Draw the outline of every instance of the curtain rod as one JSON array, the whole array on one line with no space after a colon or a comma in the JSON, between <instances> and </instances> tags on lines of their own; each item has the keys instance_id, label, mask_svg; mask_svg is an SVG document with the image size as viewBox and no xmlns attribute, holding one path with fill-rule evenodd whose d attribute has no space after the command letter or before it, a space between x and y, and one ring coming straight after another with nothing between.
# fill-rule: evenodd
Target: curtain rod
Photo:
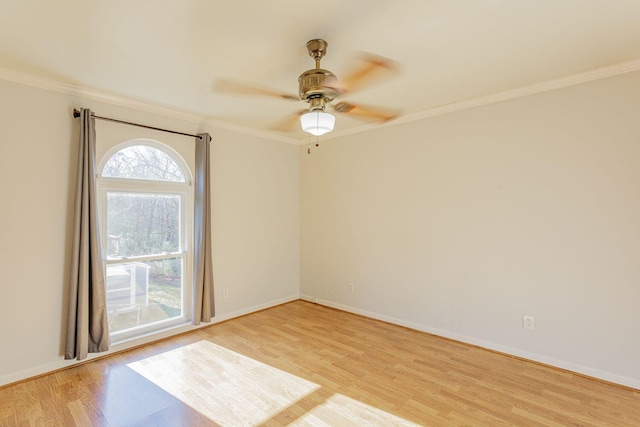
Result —
<instances>
[{"instance_id":1,"label":"curtain rod","mask_svg":"<svg viewBox=\"0 0 640 427\"><path fill-rule=\"evenodd\" d=\"M111 118L99 116L92 112L92 116L97 119L119 123L134 126L165 132L198 138L202 138L198 135L186 133L155 127L140 124ZM79 118L81 114L80 110L74 108L73 113L73 118Z\"/></svg>"}]
</instances>

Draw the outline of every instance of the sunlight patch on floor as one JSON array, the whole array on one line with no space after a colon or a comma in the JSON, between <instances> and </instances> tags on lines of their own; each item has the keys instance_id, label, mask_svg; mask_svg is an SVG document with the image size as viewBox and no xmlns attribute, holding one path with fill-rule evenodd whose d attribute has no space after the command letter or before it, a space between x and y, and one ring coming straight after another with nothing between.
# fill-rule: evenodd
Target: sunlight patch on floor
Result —
<instances>
[{"instance_id":1,"label":"sunlight patch on floor","mask_svg":"<svg viewBox=\"0 0 640 427\"><path fill-rule=\"evenodd\" d=\"M374 407L340 394L333 394L325 403L314 408L304 415L289 425L298 427L311 426L394 426L420 427L419 425Z\"/></svg>"},{"instance_id":2,"label":"sunlight patch on floor","mask_svg":"<svg viewBox=\"0 0 640 427\"><path fill-rule=\"evenodd\" d=\"M318 388L316 384L249 358L207 341L202 341L166 352L128 365L132 369L213 421L222 425L255 425L271 417Z\"/></svg>"},{"instance_id":3,"label":"sunlight patch on floor","mask_svg":"<svg viewBox=\"0 0 640 427\"><path fill-rule=\"evenodd\" d=\"M321 387L317 384L242 355L207 341L201 341L126 365L217 424L225 426L255 426L271 420L280 413L288 411L305 397L319 392ZM410 426L417 425L386 412L340 394L333 394L293 420L290 425L303 426L331 426L340 425L361 426L365 425Z\"/></svg>"}]
</instances>

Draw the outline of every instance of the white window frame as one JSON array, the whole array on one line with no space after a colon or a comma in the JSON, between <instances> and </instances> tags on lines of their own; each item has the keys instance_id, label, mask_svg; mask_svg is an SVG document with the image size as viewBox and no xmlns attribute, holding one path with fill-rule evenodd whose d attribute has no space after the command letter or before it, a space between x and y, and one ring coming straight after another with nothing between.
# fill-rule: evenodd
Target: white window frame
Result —
<instances>
[{"instance_id":1,"label":"white window frame","mask_svg":"<svg viewBox=\"0 0 640 427\"><path fill-rule=\"evenodd\" d=\"M190 323L192 317L193 249L193 207L194 203L192 177L188 166L180 154L170 147L158 141L147 139L134 139L117 145L108 150L102 158L98 168L97 185L101 240L103 259L103 270L106 278L106 270L108 265L181 258L183 267L182 276L182 316L135 327L125 330L110 333L112 344L182 325ZM108 248L107 229L107 196L109 192L114 192L134 194L165 194L176 195L180 197L180 246L179 251L113 259L107 259ZM185 178L185 182L163 181L107 177L101 176L106 164L113 155L124 148L141 145L156 148L166 153L178 164Z\"/></svg>"}]
</instances>

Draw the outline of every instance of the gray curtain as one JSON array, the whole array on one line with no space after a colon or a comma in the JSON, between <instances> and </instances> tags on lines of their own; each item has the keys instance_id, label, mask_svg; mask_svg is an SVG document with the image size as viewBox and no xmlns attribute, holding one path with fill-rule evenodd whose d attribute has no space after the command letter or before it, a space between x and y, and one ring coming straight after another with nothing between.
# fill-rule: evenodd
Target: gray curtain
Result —
<instances>
[{"instance_id":1,"label":"gray curtain","mask_svg":"<svg viewBox=\"0 0 640 427\"><path fill-rule=\"evenodd\" d=\"M209 322L214 315L213 275L212 267L211 218L210 158L211 135L206 134L199 134L196 140L195 191L194 256L194 278L195 284L194 293L193 324L197 325L201 322Z\"/></svg>"},{"instance_id":2,"label":"gray curtain","mask_svg":"<svg viewBox=\"0 0 640 427\"><path fill-rule=\"evenodd\" d=\"M89 109L81 109L77 175L75 200L73 237L65 352L65 359L85 359L89 353L101 352L109 350L109 337L106 307L105 282L101 256L101 248L99 235L96 186L95 145L95 121Z\"/></svg>"}]
</instances>

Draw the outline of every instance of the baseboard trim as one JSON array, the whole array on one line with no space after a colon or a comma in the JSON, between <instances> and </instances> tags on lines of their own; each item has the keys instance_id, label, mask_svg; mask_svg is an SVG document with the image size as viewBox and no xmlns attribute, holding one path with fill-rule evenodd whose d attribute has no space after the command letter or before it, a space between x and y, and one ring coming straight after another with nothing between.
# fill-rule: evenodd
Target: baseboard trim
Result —
<instances>
[{"instance_id":1,"label":"baseboard trim","mask_svg":"<svg viewBox=\"0 0 640 427\"><path fill-rule=\"evenodd\" d=\"M300 295L296 294L291 296L275 300L270 301L266 303L256 305L243 309L232 312L224 315L218 316L213 319L212 323L204 326L212 326L216 324L240 317L251 314L271 308L291 302L296 301L300 299Z\"/></svg>"},{"instance_id":2,"label":"baseboard trim","mask_svg":"<svg viewBox=\"0 0 640 427\"><path fill-rule=\"evenodd\" d=\"M514 357L570 372L575 374L640 391L640 381L592 368L568 362L555 359L487 341L481 340L393 317L326 300L322 300L308 295L294 295L287 297L252 306L214 317L210 323L203 323L199 325L183 325L131 340L114 345L109 352L91 355L83 361L68 361L62 359L36 367L0 377L0 388L13 384L49 374L113 355L122 352L204 328L211 327L223 322L298 300L306 301L350 313L419 331L502 354L506 356Z\"/></svg>"},{"instance_id":3,"label":"baseboard trim","mask_svg":"<svg viewBox=\"0 0 640 427\"><path fill-rule=\"evenodd\" d=\"M300 295L296 294L286 297L270 301L224 314L215 316L211 322L198 325L184 324L146 335L114 344L108 352L91 354L85 359L81 361L60 359L53 362L17 372L0 377L0 388L39 377L87 363L119 353L131 350L137 347L150 344L178 336L179 335L205 328L240 317L300 299Z\"/></svg>"},{"instance_id":4,"label":"baseboard trim","mask_svg":"<svg viewBox=\"0 0 640 427\"><path fill-rule=\"evenodd\" d=\"M481 340L471 337L454 333L444 330L365 310L332 301L324 300L308 295L302 294L299 299L309 302L369 318L404 327L481 348L507 356L517 358L562 370L585 377L640 391L640 380L630 378L565 361L555 359L542 355L528 352L488 341Z\"/></svg>"}]
</instances>

